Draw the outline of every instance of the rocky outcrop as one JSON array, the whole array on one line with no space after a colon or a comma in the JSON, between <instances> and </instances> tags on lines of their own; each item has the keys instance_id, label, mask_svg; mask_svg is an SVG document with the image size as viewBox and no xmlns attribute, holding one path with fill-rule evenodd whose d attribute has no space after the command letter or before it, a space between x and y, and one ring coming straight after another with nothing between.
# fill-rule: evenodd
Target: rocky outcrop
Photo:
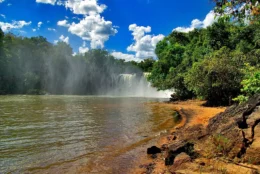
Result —
<instances>
[{"instance_id":1,"label":"rocky outcrop","mask_svg":"<svg viewBox=\"0 0 260 174\"><path fill-rule=\"evenodd\" d=\"M167 157L165 159L165 165L173 165L176 157L181 153L185 153L191 156L195 155L194 154L194 144L193 144L189 142L181 141L179 141L173 144L169 147Z\"/></svg>"},{"instance_id":2,"label":"rocky outcrop","mask_svg":"<svg viewBox=\"0 0 260 174\"><path fill-rule=\"evenodd\" d=\"M225 137L228 142L230 147L227 152L227 156L231 159L237 158L244 162L249 162L249 156L253 158L254 163L260 164L260 143L259 145L260 137L259 133L260 119L260 95L256 95L251 98L248 102L241 105L235 105L230 107L224 112L219 114L211 119L207 128L207 134L211 136L218 135Z\"/></svg>"},{"instance_id":3,"label":"rocky outcrop","mask_svg":"<svg viewBox=\"0 0 260 174\"><path fill-rule=\"evenodd\" d=\"M165 164L165 171L169 171L171 173L191 173L202 172L200 171L195 171L202 168L209 173L219 172L223 172L222 169L230 172L226 173L237 173L237 171L252 172L260 172L260 94L254 96L247 102L240 105L234 105L228 108L223 112L218 114L210 119L206 127L202 125L198 124L190 126L184 126L180 128L176 128L171 134L166 137L169 143L161 146L162 153L160 154ZM215 168L213 166L221 166Z\"/></svg>"},{"instance_id":4,"label":"rocky outcrop","mask_svg":"<svg viewBox=\"0 0 260 174\"><path fill-rule=\"evenodd\" d=\"M183 152L179 154L175 157L173 166L171 167L171 171L173 172L177 170L184 164L192 161L190 156L187 154Z\"/></svg>"}]
</instances>

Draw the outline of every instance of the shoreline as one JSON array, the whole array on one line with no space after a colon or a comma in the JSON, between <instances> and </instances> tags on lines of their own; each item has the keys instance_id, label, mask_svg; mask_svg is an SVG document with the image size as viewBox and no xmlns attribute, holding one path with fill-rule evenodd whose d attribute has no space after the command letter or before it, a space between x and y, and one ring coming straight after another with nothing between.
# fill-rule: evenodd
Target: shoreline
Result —
<instances>
[{"instance_id":1,"label":"shoreline","mask_svg":"<svg viewBox=\"0 0 260 174\"><path fill-rule=\"evenodd\" d=\"M224 111L227 107L207 107L202 105L206 101L191 100L187 100L189 101L172 102L159 104L162 106L166 106L170 108L181 116L181 120L179 124L174 127L167 130L167 133L162 134L157 138L155 146L160 147L167 145L168 146L177 141L178 141L178 137L174 135L176 131L187 128L202 125L205 129L208 124L210 119L219 113ZM140 154L140 158L139 159L134 166L129 172L130 173L140 174L147 173L153 173L155 174L164 173L169 169L164 163L165 158L162 156L166 155L164 154L153 159L150 155L147 155L144 151L144 154ZM152 166L149 170L149 165Z\"/></svg>"},{"instance_id":2,"label":"shoreline","mask_svg":"<svg viewBox=\"0 0 260 174\"><path fill-rule=\"evenodd\" d=\"M202 173L207 174L215 173L226 174L249 173L255 174L260 173L260 113L260 95L256 95L247 102L240 105L233 105L229 107L207 107L202 105L204 101L191 100L187 101L162 104L167 105L180 114L183 119L179 125L167 131L167 133L160 135L152 147L147 147L147 153L140 154L139 160L134 164L136 164L130 173L139 174L190 174Z\"/></svg>"}]
</instances>

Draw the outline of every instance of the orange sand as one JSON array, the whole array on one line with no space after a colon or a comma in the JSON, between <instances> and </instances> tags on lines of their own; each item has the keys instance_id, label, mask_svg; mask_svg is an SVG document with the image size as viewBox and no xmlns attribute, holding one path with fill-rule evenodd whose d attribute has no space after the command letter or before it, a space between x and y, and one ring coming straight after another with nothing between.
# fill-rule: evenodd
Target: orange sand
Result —
<instances>
[{"instance_id":1,"label":"orange sand","mask_svg":"<svg viewBox=\"0 0 260 174\"><path fill-rule=\"evenodd\" d=\"M171 133L177 128L179 128L185 126L189 127L190 126L194 126L200 124L206 127L208 124L209 119L216 115L217 114L224 111L227 108L223 107L205 107L201 105L206 102L204 101L191 100L187 101L171 103L163 103L159 104L159 106L164 107L169 107L174 110L179 112L181 114L182 118L182 119L181 123L177 126L168 131ZM154 174L164 173L164 172L166 168L164 164L164 161L163 157L158 157L158 158L154 160L147 156L144 151L144 154L140 154L140 159L137 163L135 168L128 173L140 174L145 173L146 169L139 168L139 165L142 164L156 163L155 169L153 171ZM169 144L173 141L172 140L170 141L166 138L170 135L164 135L159 138L157 144L155 144L159 147L160 147L164 144Z\"/></svg>"}]
</instances>

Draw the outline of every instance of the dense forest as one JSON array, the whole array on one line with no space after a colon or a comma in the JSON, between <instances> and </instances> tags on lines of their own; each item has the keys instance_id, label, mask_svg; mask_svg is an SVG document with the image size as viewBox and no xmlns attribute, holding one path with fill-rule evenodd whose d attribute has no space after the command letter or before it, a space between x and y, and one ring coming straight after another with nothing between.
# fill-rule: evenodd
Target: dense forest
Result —
<instances>
[{"instance_id":1,"label":"dense forest","mask_svg":"<svg viewBox=\"0 0 260 174\"><path fill-rule=\"evenodd\" d=\"M242 102L247 100L248 98L256 93L260 93L260 6L259 1L255 0L250 1L244 0L239 1L235 0L213 0L215 7L214 9L216 22L211 26L207 28L195 29L188 33L182 33L174 31L157 44L155 52L158 58L157 62L143 61L142 64L151 65L151 69L141 64L138 65L143 69L149 70L151 73L149 79L154 86L161 90L168 89L174 89L176 93L172 96L172 100L180 100L196 98L207 100L209 105L228 105L235 101Z\"/></svg>"},{"instance_id":2,"label":"dense forest","mask_svg":"<svg viewBox=\"0 0 260 174\"><path fill-rule=\"evenodd\" d=\"M84 54L80 54L73 56L72 48L67 44L63 42L60 42L55 45L50 43L43 37L35 37L29 38L16 36L10 33L4 34L0 29L0 94L83 94L95 95L100 94L106 94L114 88L114 83L113 79L120 74L125 73L142 73L137 67L132 65L132 63L116 59L107 52L108 51L98 49L94 50L91 50Z\"/></svg>"},{"instance_id":3,"label":"dense forest","mask_svg":"<svg viewBox=\"0 0 260 174\"><path fill-rule=\"evenodd\" d=\"M196 29L188 33L182 33L174 31L157 44L156 51L158 59L154 64L151 70L151 74L149 78L153 85L159 89L167 89L174 88L176 92L175 99L184 99L199 98L208 100L209 104L215 105L222 104L230 104L234 98L240 94L249 95L253 95L256 91L260 92L260 73L259 69L260 61L260 24L255 24L244 26L240 26L227 22L220 21L205 29ZM251 91L247 91L250 89L240 90L250 78L253 78L250 85L256 87ZM247 69L254 69L252 72Z\"/></svg>"}]
</instances>

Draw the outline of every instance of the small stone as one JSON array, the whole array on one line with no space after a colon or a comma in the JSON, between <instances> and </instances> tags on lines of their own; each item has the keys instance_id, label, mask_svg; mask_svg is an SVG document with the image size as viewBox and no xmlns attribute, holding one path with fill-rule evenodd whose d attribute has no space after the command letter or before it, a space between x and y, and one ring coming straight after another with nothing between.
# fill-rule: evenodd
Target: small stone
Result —
<instances>
[{"instance_id":1,"label":"small stone","mask_svg":"<svg viewBox=\"0 0 260 174\"><path fill-rule=\"evenodd\" d=\"M151 157L152 159L156 159L157 157L157 155L156 154L152 154Z\"/></svg>"},{"instance_id":2,"label":"small stone","mask_svg":"<svg viewBox=\"0 0 260 174\"><path fill-rule=\"evenodd\" d=\"M168 145L167 144L164 144L161 146L161 150L164 151L168 150Z\"/></svg>"}]
</instances>

